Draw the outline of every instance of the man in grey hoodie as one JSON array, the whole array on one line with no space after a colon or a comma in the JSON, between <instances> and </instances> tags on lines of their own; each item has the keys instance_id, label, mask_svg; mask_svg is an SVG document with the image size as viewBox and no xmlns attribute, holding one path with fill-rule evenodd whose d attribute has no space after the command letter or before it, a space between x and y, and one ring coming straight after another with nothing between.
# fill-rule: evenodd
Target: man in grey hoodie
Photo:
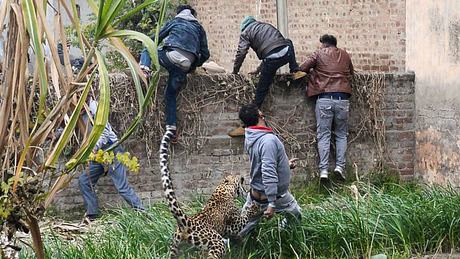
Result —
<instances>
[{"instance_id":1,"label":"man in grey hoodie","mask_svg":"<svg viewBox=\"0 0 460 259\"><path fill-rule=\"evenodd\" d=\"M258 204L264 212L263 215L270 219L276 213L284 213L294 219L301 220L301 210L295 199L288 190L291 176L291 168L295 167L293 160L289 161L285 151L284 146L280 140L266 124L264 116L258 108L256 104L249 104L242 107L239 112L239 117L246 127L244 148L249 155L251 163L250 180L250 191L243 209L250 207L254 203ZM248 233L258 224L260 217L251 220L239 234L240 238ZM287 224L288 218L284 218L283 223Z\"/></svg>"}]
</instances>

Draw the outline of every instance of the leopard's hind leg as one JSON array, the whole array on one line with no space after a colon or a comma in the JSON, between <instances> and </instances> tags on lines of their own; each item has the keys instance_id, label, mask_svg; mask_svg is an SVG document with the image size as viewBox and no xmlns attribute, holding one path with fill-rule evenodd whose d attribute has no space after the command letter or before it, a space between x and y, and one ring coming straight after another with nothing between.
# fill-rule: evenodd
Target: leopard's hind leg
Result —
<instances>
[{"instance_id":1,"label":"leopard's hind leg","mask_svg":"<svg viewBox=\"0 0 460 259\"><path fill-rule=\"evenodd\" d=\"M204 228L190 234L188 241L193 245L198 247L202 250L208 250L208 258L219 259L217 258L222 258L225 252L225 244L221 236L218 232L213 229L208 228Z\"/></svg>"},{"instance_id":2,"label":"leopard's hind leg","mask_svg":"<svg viewBox=\"0 0 460 259\"><path fill-rule=\"evenodd\" d=\"M211 241L209 246L208 244L208 257L211 258L221 258L224 256L225 250L225 244L221 236L219 234L219 237L212 240Z\"/></svg>"}]
</instances>

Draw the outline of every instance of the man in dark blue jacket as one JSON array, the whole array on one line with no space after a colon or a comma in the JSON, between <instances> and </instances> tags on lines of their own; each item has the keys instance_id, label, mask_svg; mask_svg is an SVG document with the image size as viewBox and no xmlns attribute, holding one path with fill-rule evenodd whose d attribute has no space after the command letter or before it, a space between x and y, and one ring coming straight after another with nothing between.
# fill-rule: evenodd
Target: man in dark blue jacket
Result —
<instances>
[{"instance_id":1,"label":"man in dark blue jacket","mask_svg":"<svg viewBox=\"0 0 460 259\"><path fill-rule=\"evenodd\" d=\"M166 125L176 128L176 97L179 92L186 84L187 78L187 74L195 70L195 68L201 66L210 56L208 48L206 33L196 18L196 11L189 5L180 5L177 9L177 14L174 19L165 24L162 28L159 34L159 42L163 42L163 46L158 49L158 55L160 64L168 71L169 76L165 90L166 121ZM148 51L144 50L141 55L140 62L141 69L148 73L150 70L151 60ZM177 142L177 133L172 141Z\"/></svg>"}]
</instances>

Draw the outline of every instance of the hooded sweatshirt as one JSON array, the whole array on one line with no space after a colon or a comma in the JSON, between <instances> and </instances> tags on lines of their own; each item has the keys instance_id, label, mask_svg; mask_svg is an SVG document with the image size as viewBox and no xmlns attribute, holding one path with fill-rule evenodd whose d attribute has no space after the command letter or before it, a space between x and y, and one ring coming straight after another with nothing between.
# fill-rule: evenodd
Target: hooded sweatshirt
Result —
<instances>
[{"instance_id":1,"label":"hooded sweatshirt","mask_svg":"<svg viewBox=\"0 0 460 259\"><path fill-rule=\"evenodd\" d=\"M276 197L285 194L288 190L291 174L288 158L285 151L284 146L277 136L273 132L270 128L254 126L245 129L245 139L244 148L249 154L251 163L250 180L250 186L255 190L266 195L269 203L273 203L278 198Z\"/></svg>"},{"instance_id":2,"label":"hooded sweatshirt","mask_svg":"<svg viewBox=\"0 0 460 259\"><path fill-rule=\"evenodd\" d=\"M252 16L246 16L243 20L240 25L240 31L243 32L246 27L253 22L255 22L256 21L254 17Z\"/></svg>"},{"instance_id":3,"label":"hooded sweatshirt","mask_svg":"<svg viewBox=\"0 0 460 259\"><path fill-rule=\"evenodd\" d=\"M183 10L174 17L179 18L180 18L190 21L198 21L193 15L189 9L185 9Z\"/></svg>"},{"instance_id":4,"label":"hooded sweatshirt","mask_svg":"<svg viewBox=\"0 0 460 259\"><path fill-rule=\"evenodd\" d=\"M94 151L107 148L114 143L118 141L118 138L111 125L108 121L107 123L93 150ZM98 105L98 102L92 99L91 99L89 103L89 109L92 117L93 119L96 114ZM92 129L92 125L90 123L90 130Z\"/></svg>"}]
</instances>

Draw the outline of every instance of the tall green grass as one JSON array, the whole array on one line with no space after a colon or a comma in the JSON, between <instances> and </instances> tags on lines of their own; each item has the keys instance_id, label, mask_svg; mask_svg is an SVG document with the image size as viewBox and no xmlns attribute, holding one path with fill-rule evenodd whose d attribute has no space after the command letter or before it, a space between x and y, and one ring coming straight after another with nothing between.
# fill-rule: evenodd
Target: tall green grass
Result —
<instances>
[{"instance_id":1,"label":"tall green grass","mask_svg":"<svg viewBox=\"0 0 460 259\"><path fill-rule=\"evenodd\" d=\"M278 228L275 221L264 222L257 233L247 239L242 249L238 251L237 255L242 258L252 256L256 258L309 258L322 256L335 258L354 257L369 257L375 254L383 253L395 257L416 254L429 254L443 251L448 252L459 247L460 217L460 211L457 207L460 203L460 197L458 191L451 188L435 187L431 188L423 187L418 188L393 185L380 189L362 184L357 187L359 194L358 198L346 187L339 193L333 193L328 197L322 196L308 205L303 205L303 218L301 224L286 230Z\"/></svg>"},{"instance_id":2,"label":"tall green grass","mask_svg":"<svg viewBox=\"0 0 460 259\"><path fill-rule=\"evenodd\" d=\"M280 215L271 220L262 220L258 228L243 240L231 242L226 258L346 258L368 257L376 254L383 253L394 258L406 258L412 255L430 254L444 252L451 252L459 248L460 234L460 193L453 188L389 185L378 188L363 184L357 184L355 194L347 185L329 193L302 198L298 189L295 193L301 203L303 217L301 223L281 228L278 223L283 219ZM49 258L167 258L170 240L175 224L165 205L157 203L145 214L129 210L121 210L106 216L98 222L99 226L76 242L65 241L56 236L48 235L45 239L46 253ZM203 254L185 246L185 258L200 258ZM188 211L200 209L203 199L189 204ZM24 252L23 257L30 257Z\"/></svg>"}]
</instances>

